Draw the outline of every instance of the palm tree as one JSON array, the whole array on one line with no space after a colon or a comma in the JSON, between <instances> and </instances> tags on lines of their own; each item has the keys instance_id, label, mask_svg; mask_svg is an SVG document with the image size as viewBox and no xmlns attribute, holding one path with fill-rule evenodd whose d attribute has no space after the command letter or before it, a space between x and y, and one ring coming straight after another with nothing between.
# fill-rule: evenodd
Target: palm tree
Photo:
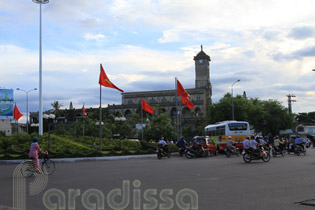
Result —
<instances>
[{"instance_id":1,"label":"palm tree","mask_svg":"<svg viewBox=\"0 0 315 210\"><path fill-rule=\"evenodd\" d=\"M54 101L54 103L51 103L52 108L53 106L54 112L54 113L56 117L59 116L60 112L60 109L63 105L58 102L59 101Z\"/></svg>"}]
</instances>

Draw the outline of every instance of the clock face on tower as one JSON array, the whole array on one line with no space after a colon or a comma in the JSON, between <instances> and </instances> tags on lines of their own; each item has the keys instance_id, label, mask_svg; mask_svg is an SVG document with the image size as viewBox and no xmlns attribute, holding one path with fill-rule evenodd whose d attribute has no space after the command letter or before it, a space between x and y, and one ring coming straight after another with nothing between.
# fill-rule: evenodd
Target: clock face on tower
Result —
<instances>
[{"instance_id":1,"label":"clock face on tower","mask_svg":"<svg viewBox=\"0 0 315 210\"><path fill-rule=\"evenodd\" d=\"M199 64L202 64L203 62L203 60L201 58L199 61Z\"/></svg>"}]
</instances>

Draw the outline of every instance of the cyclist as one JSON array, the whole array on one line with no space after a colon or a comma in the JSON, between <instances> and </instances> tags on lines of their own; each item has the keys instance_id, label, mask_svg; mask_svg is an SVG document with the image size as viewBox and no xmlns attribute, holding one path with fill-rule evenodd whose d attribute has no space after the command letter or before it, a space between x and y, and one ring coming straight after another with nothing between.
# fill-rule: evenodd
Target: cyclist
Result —
<instances>
[{"instance_id":1,"label":"cyclist","mask_svg":"<svg viewBox=\"0 0 315 210\"><path fill-rule=\"evenodd\" d=\"M38 152L39 151L40 153L48 155L47 154L49 153L46 151L42 151L42 150L38 144L39 139L35 137L34 136L32 143L30 147L29 157L32 158L33 158L35 169L36 172L40 173L39 165Z\"/></svg>"}]
</instances>

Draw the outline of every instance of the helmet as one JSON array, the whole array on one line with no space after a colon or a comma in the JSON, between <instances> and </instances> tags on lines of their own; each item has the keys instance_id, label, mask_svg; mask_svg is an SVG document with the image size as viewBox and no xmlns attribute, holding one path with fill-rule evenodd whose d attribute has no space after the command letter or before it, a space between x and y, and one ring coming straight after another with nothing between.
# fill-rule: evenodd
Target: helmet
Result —
<instances>
[{"instance_id":1,"label":"helmet","mask_svg":"<svg viewBox=\"0 0 315 210\"><path fill-rule=\"evenodd\" d=\"M246 136L246 139L249 139L249 136Z\"/></svg>"},{"instance_id":2,"label":"helmet","mask_svg":"<svg viewBox=\"0 0 315 210\"><path fill-rule=\"evenodd\" d=\"M38 142L40 140L38 138L34 137L33 140L33 142Z\"/></svg>"},{"instance_id":3,"label":"helmet","mask_svg":"<svg viewBox=\"0 0 315 210\"><path fill-rule=\"evenodd\" d=\"M231 139L231 136L228 136L228 139Z\"/></svg>"},{"instance_id":4,"label":"helmet","mask_svg":"<svg viewBox=\"0 0 315 210\"><path fill-rule=\"evenodd\" d=\"M164 140L164 137L161 137L162 140Z\"/></svg>"}]
</instances>

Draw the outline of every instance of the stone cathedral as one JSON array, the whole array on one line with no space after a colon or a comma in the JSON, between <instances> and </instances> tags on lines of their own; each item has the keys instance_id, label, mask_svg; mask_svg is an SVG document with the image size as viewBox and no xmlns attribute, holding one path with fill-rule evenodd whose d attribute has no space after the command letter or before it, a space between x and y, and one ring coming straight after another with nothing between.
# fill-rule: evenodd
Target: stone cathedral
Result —
<instances>
[{"instance_id":1,"label":"stone cathedral","mask_svg":"<svg viewBox=\"0 0 315 210\"><path fill-rule=\"evenodd\" d=\"M182 119L188 121L197 117L201 115L201 114L205 115L208 105L211 104L212 88L210 80L210 56L205 53L201 44L201 50L193 59L195 63L195 88L189 88L182 84L183 86L190 95L190 99L194 105L194 109L192 110L188 109L185 105L181 105L180 110L181 108ZM109 105L108 108L109 112L115 114L119 113L125 116L132 113L141 113L141 99L143 99L149 103L155 110L154 114L158 114L160 112L164 112L168 114L173 120L176 118L176 91L174 86L174 89L170 90L144 91L146 92L128 92L122 93L122 105ZM178 97L178 104L180 104L180 100Z\"/></svg>"}]
</instances>

